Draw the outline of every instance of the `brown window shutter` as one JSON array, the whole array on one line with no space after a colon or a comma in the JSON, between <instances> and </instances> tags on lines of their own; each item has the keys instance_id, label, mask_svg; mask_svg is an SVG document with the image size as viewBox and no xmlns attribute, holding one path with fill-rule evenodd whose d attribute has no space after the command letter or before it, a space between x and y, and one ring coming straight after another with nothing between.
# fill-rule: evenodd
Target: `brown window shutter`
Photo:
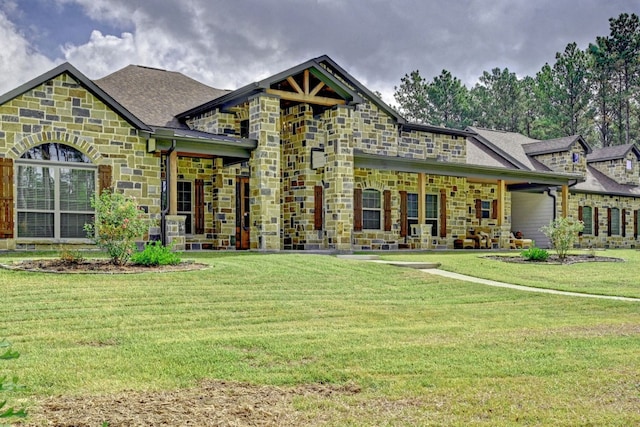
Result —
<instances>
[{"instance_id":1,"label":"brown window shutter","mask_svg":"<svg viewBox=\"0 0 640 427\"><path fill-rule=\"evenodd\" d=\"M492 219L497 219L498 217L498 201L497 199L492 201Z\"/></svg>"},{"instance_id":2,"label":"brown window shutter","mask_svg":"<svg viewBox=\"0 0 640 427\"><path fill-rule=\"evenodd\" d=\"M383 197L384 220L384 231L391 231L391 227L392 223L391 218L391 190L384 190Z\"/></svg>"},{"instance_id":3,"label":"brown window shutter","mask_svg":"<svg viewBox=\"0 0 640 427\"><path fill-rule=\"evenodd\" d=\"M363 227L362 220L362 189L356 188L354 191L354 231L362 231L362 225Z\"/></svg>"},{"instance_id":4,"label":"brown window shutter","mask_svg":"<svg viewBox=\"0 0 640 427\"><path fill-rule=\"evenodd\" d=\"M408 215L407 211L408 207L408 200L406 191L400 191L400 215L401 219L400 226L400 236L405 238L408 234Z\"/></svg>"},{"instance_id":5,"label":"brown window shutter","mask_svg":"<svg viewBox=\"0 0 640 427\"><path fill-rule=\"evenodd\" d=\"M318 185L314 187L314 230L323 230L323 186Z\"/></svg>"},{"instance_id":6,"label":"brown window shutter","mask_svg":"<svg viewBox=\"0 0 640 427\"><path fill-rule=\"evenodd\" d=\"M480 199L476 199L475 202L476 219L481 219L482 217L482 200Z\"/></svg>"},{"instance_id":7,"label":"brown window shutter","mask_svg":"<svg viewBox=\"0 0 640 427\"><path fill-rule=\"evenodd\" d=\"M593 222L594 232L594 236L598 236L599 234L599 222L598 209L599 208L595 207L593 209Z\"/></svg>"},{"instance_id":8,"label":"brown window shutter","mask_svg":"<svg viewBox=\"0 0 640 427\"><path fill-rule=\"evenodd\" d=\"M621 235L622 237L626 237L626 209L621 209Z\"/></svg>"},{"instance_id":9,"label":"brown window shutter","mask_svg":"<svg viewBox=\"0 0 640 427\"><path fill-rule=\"evenodd\" d=\"M579 221L583 221L583 206L579 206L578 209L578 219ZM583 233L582 231L578 233L580 236L584 234Z\"/></svg>"},{"instance_id":10,"label":"brown window shutter","mask_svg":"<svg viewBox=\"0 0 640 427\"><path fill-rule=\"evenodd\" d=\"M638 210L634 210L634 220L633 218L634 224L634 238L637 239L638 235Z\"/></svg>"},{"instance_id":11,"label":"brown window shutter","mask_svg":"<svg viewBox=\"0 0 640 427\"><path fill-rule=\"evenodd\" d=\"M14 184L13 181L13 160L9 158L0 158L0 176L1 180L0 187L0 238L13 238L14 228L13 199Z\"/></svg>"},{"instance_id":12,"label":"brown window shutter","mask_svg":"<svg viewBox=\"0 0 640 427\"><path fill-rule=\"evenodd\" d=\"M194 228L195 234L204 234L205 230L204 223L204 204L205 206L204 197L204 183L203 179L195 179L194 210L195 208L194 217Z\"/></svg>"},{"instance_id":13,"label":"brown window shutter","mask_svg":"<svg viewBox=\"0 0 640 427\"><path fill-rule=\"evenodd\" d=\"M112 165L98 165L99 185L99 191L101 195L104 190L112 190Z\"/></svg>"},{"instance_id":14,"label":"brown window shutter","mask_svg":"<svg viewBox=\"0 0 640 427\"><path fill-rule=\"evenodd\" d=\"M447 225L446 220L447 220L446 197L446 190L441 188L440 193L440 238L446 238Z\"/></svg>"},{"instance_id":15,"label":"brown window shutter","mask_svg":"<svg viewBox=\"0 0 640 427\"><path fill-rule=\"evenodd\" d=\"M611 236L612 234L612 222L611 220L612 218L611 207L607 208L607 230L608 236Z\"/></svg>"}]
</instances>

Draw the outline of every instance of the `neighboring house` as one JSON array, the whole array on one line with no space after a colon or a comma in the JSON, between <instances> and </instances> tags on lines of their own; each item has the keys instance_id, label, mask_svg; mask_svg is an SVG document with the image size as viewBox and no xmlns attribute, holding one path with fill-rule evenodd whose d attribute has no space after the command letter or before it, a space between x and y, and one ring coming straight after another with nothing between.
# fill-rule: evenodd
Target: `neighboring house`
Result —
<instances>
[{"instance_id":1,"label":"neighboring house","mask_svg":"<svg viewBox=\"0 0 640 427\"><path fill-rule=\"evenodd\" d=\"M521 135L470 128L464 131L408 122L326 55L233 91L213 89L178 73L132 65L94 82L66 63L0 97L0 249L30 249L63 244L88 245L82 225L92 220L91 195L109 188L132 195L156 223L144 239L163 239L181 249L327 250L333 251L454 248L473 229L488 230L494 247L508 248L510 232L519 228L534 236L531 224L546 224L553 216L566 215L592 222L581 238L581 245L634 247L638 221L633 182L638 180L638 151L633 147L598 155L579 136L549 141L533 141ZM520 209L525 203L542 209L533 216L534 208Z\"/></svg>"}]
</instances>

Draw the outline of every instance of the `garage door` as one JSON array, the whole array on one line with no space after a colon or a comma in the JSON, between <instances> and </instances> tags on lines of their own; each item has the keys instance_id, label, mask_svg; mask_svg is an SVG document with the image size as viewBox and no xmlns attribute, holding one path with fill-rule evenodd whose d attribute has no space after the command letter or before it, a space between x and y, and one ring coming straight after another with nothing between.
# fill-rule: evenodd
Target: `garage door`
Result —
<instances>
[{"instance_id":1,"label":"garage door","mask_svg":"<svg viewBox=\"0 0 640 427\"><path fill-rule=\"evenodd\" d=\"M512 231L521 231L525 238L530 238L534 240L536 246L542 248L550 248L550 241L540 230L541 227L548 225L553 218L554 206L554 199L546 193L534 193L514 192L511 194L512 206Z\"/></svg>"}]
</instances>

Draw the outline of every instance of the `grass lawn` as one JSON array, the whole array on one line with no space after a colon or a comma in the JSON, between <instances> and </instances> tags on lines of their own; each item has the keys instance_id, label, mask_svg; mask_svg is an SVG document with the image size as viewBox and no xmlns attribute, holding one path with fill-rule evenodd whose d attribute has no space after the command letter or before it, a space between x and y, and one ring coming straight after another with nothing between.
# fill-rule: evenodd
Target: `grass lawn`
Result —
<instances>
[{"instance_id":1,"label":"grass lawn","mask_svg":"<svg viewBox=\"0 0 640 427\"><path fill-rule=\"evenodd\" d=\"M354 386L358 393L297 396L289 409L310 425L639 425L640 415L640 303L601 300L530 293L459 282L408 269L318 255L274 254L188 253L187 258L212 265L206 270L176 273L121 275L64 275L0 270L0 337L6 337L21 354L21 358L0 364L0 375L18 376L28 391L10 394L0 393L0 401L8 397L12 405L25 400L37 414L39 402L48 396L106 396L128 390L149 391L189 389L205 378L287 388L307 384ZM631 272L640 270L640 260L634 251L610 251L606 254L626 258L628 263L545 267L516 265L484 261L475 254L401 254L401 259L441 260L445 269L516 283L604 293L620 280L622 291L606 293L639 297L638 285L631 283ZM4 263L16 254L0 256Z\"/></svg>"},{"instance_id":2,"label":"grass lawn","mask_svg":"<svg viewBox=\"0 0 640 427\"><path fill-rule=\"evenodd\" d=\"M599 256L624 259L626 262L602 262L580 263L567 265L527 263L523 264L507 263L485 258L489 255L520 256L517 252L500 253L486 252L462 251L382 254L381 259L417 261L432 261L442 263L441 269L463 274L521 285L575 292L640 298L640 281L637 273L640 266L640 250L606 250L595 252ZM570 253L580 253L578 250Z\"/></svg>"}]
</instances>

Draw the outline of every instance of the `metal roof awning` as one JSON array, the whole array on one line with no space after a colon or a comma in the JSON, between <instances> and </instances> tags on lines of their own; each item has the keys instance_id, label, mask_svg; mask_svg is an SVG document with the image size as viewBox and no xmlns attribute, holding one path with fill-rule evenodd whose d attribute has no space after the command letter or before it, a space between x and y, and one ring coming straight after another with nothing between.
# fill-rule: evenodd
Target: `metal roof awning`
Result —
<instances>
[{"instance_id":1,"label":"metal roof awning","mask_svg":"<svg viewBox=\"0 0 640 427\"><path fill-rule=\"evenodd\" d=\"M522 190L526 187L539 187L543 185L549 186L570 185L583 180L582 175L554 172L522 170L501 168L440 161L436 159L416 159L393 156L383 156L366 153L360 150L354 150L354 167L417 173L424 173L436 175L462 177L473 179L493 181L503 180L516 189Z\"/></svg>"},{"instance_id":2,"label":"metal roof awning","mask_svg":"<svg viewBox=\"0 0 640 427\"><path fill-rule=\"evenodd\" d=\"M168 150L175 145L175 150L180 153L189 155L218 157L223 158L224 166L245 161L250 159L251 153L257 146L257 141L251 139L239 138L223 135L217 135L204 132L185 129L163 128L153 128L152 132L142 133L142 136L148 139L147 152L160 152Z\"/></svg>"}]
</instances>

